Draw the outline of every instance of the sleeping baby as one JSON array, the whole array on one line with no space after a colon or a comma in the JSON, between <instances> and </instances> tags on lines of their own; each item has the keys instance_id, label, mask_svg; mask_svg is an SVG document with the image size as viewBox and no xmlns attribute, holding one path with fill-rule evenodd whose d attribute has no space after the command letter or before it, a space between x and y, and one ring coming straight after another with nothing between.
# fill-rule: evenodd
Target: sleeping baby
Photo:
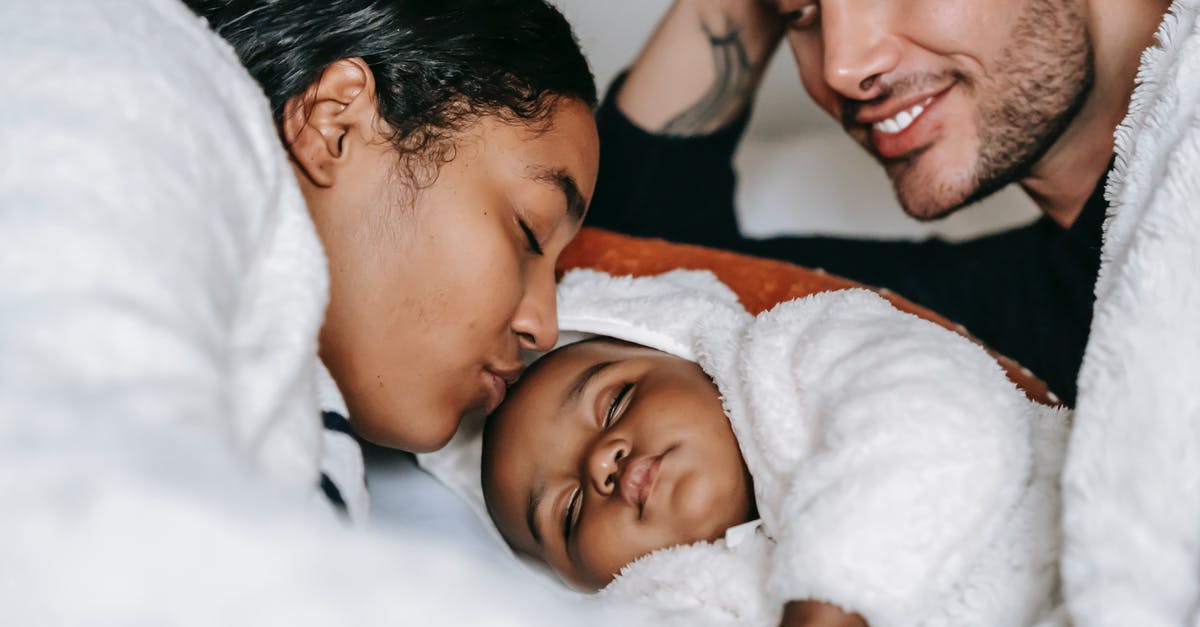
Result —
<instances>
[{"instance_id":1,"label":"sleeping baby","mask_svg":"<svg viewBox=\"0 0 1200 627\"><path fill-rule=\"evenodd\" d=\"M658 607L685 624L778 625L789 601L825 601L861 616L871 627L939 625L1004 627L1055 623L1058 595L1058 486L1068 413L1028 401L983 349L961 336L905 313L865 289L831 292L791 301L754 317L743 311L730 291L706 273L680 272L640 280L580 271L567 276L560 291L565 328L592 332L593 338L562 347L534 363L483 428L482 479L487 508L510 547L545 563L576 589L602 590L602 598Z\"/></svg>"}]
</instances>

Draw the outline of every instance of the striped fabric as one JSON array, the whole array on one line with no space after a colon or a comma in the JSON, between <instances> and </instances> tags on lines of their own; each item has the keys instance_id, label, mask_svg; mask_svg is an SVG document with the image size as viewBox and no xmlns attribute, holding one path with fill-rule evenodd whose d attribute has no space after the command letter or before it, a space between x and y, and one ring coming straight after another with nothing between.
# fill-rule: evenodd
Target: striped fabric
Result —
<instances>
[{"instance_id":1,"label":"striped fabric","mask_svg":"<svg viewBox=\"0 0 1200 627\"><path fill-rule=\"evenodd\" d=\"M368 498L361 447L351 431L350 424L346 417L337 411L325 410L322 414L324 428L320 478L319 486L326 499L351 523L365 522L368 509Z\"/></svg>"}]
</instances>

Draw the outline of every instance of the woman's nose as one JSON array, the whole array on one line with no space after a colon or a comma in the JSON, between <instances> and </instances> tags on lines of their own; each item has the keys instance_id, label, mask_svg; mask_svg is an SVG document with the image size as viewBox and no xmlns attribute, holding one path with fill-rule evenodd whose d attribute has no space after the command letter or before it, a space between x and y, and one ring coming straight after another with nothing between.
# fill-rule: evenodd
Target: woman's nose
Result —
<instances>
[{"instance_id":1,"label":"woman's nose","mask_svg":"<svg viewBox=\"0 0 1200 627\"><path fill-rule=\"evenodd\" d=\"M556 282L552 265L548 269L540 269L526 284L526 291L512 319L511 328L518 337L521 349L535 351L548 351L557 343L558 334L556 300Z\"/></svg>"},{"instance_id":2,"label":"woman's nose","mask_svg":"<svg viewBox=\"0 0 1200 627\"><path fill-rule=\"evenodd\" d=\"M630 450L628 443L623 439L615 437L608 437L598 441L592 446L586 461L586 475L596 491L605 496L613 494L617 488L624 462L627 460Z\"/></svg>"}]
</instances>

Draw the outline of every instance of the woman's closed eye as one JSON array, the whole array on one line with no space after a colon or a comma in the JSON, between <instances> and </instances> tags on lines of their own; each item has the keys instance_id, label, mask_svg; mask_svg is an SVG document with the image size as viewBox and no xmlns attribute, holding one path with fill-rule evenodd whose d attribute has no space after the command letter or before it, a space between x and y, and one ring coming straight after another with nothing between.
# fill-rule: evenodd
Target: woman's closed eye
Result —
<instances>
[{"instance_id":1,"label":"woman's closed eye","mask_svg":"<svg viewBox=\"0 0 1200 627\"><path fill-rule=\"evenodd\" d=\"M536 235L524 219L518 219L518 223L527 241L528 250L539 257L545 254L540 244Z\"/></svg>"}]
</instances>

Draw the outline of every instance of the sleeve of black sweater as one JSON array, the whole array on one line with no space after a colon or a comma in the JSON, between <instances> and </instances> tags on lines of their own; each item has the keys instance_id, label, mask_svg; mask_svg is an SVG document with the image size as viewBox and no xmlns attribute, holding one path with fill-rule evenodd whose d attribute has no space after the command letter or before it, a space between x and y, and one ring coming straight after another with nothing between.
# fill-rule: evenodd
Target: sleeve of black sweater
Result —
<instances>
[{"instance_id":1,"label":"sleeve of black sweater","mask_svg":"<svg viewBox=\"0 0 1200 627\"><path fill-rule=\"evenodd\" d=\"M632 235L667 239L673 241L728 248L740 238L734 210L735 175L732 165L732 157L744 131L748 116L744 114L732 123L709 135L680 137L651 133L637 126L620 111L614 100L624 80L624 74L615 80L596 114L600 135L600 163L597 185L587 219L587 224Z\"/></svg>"}]
</instances>

